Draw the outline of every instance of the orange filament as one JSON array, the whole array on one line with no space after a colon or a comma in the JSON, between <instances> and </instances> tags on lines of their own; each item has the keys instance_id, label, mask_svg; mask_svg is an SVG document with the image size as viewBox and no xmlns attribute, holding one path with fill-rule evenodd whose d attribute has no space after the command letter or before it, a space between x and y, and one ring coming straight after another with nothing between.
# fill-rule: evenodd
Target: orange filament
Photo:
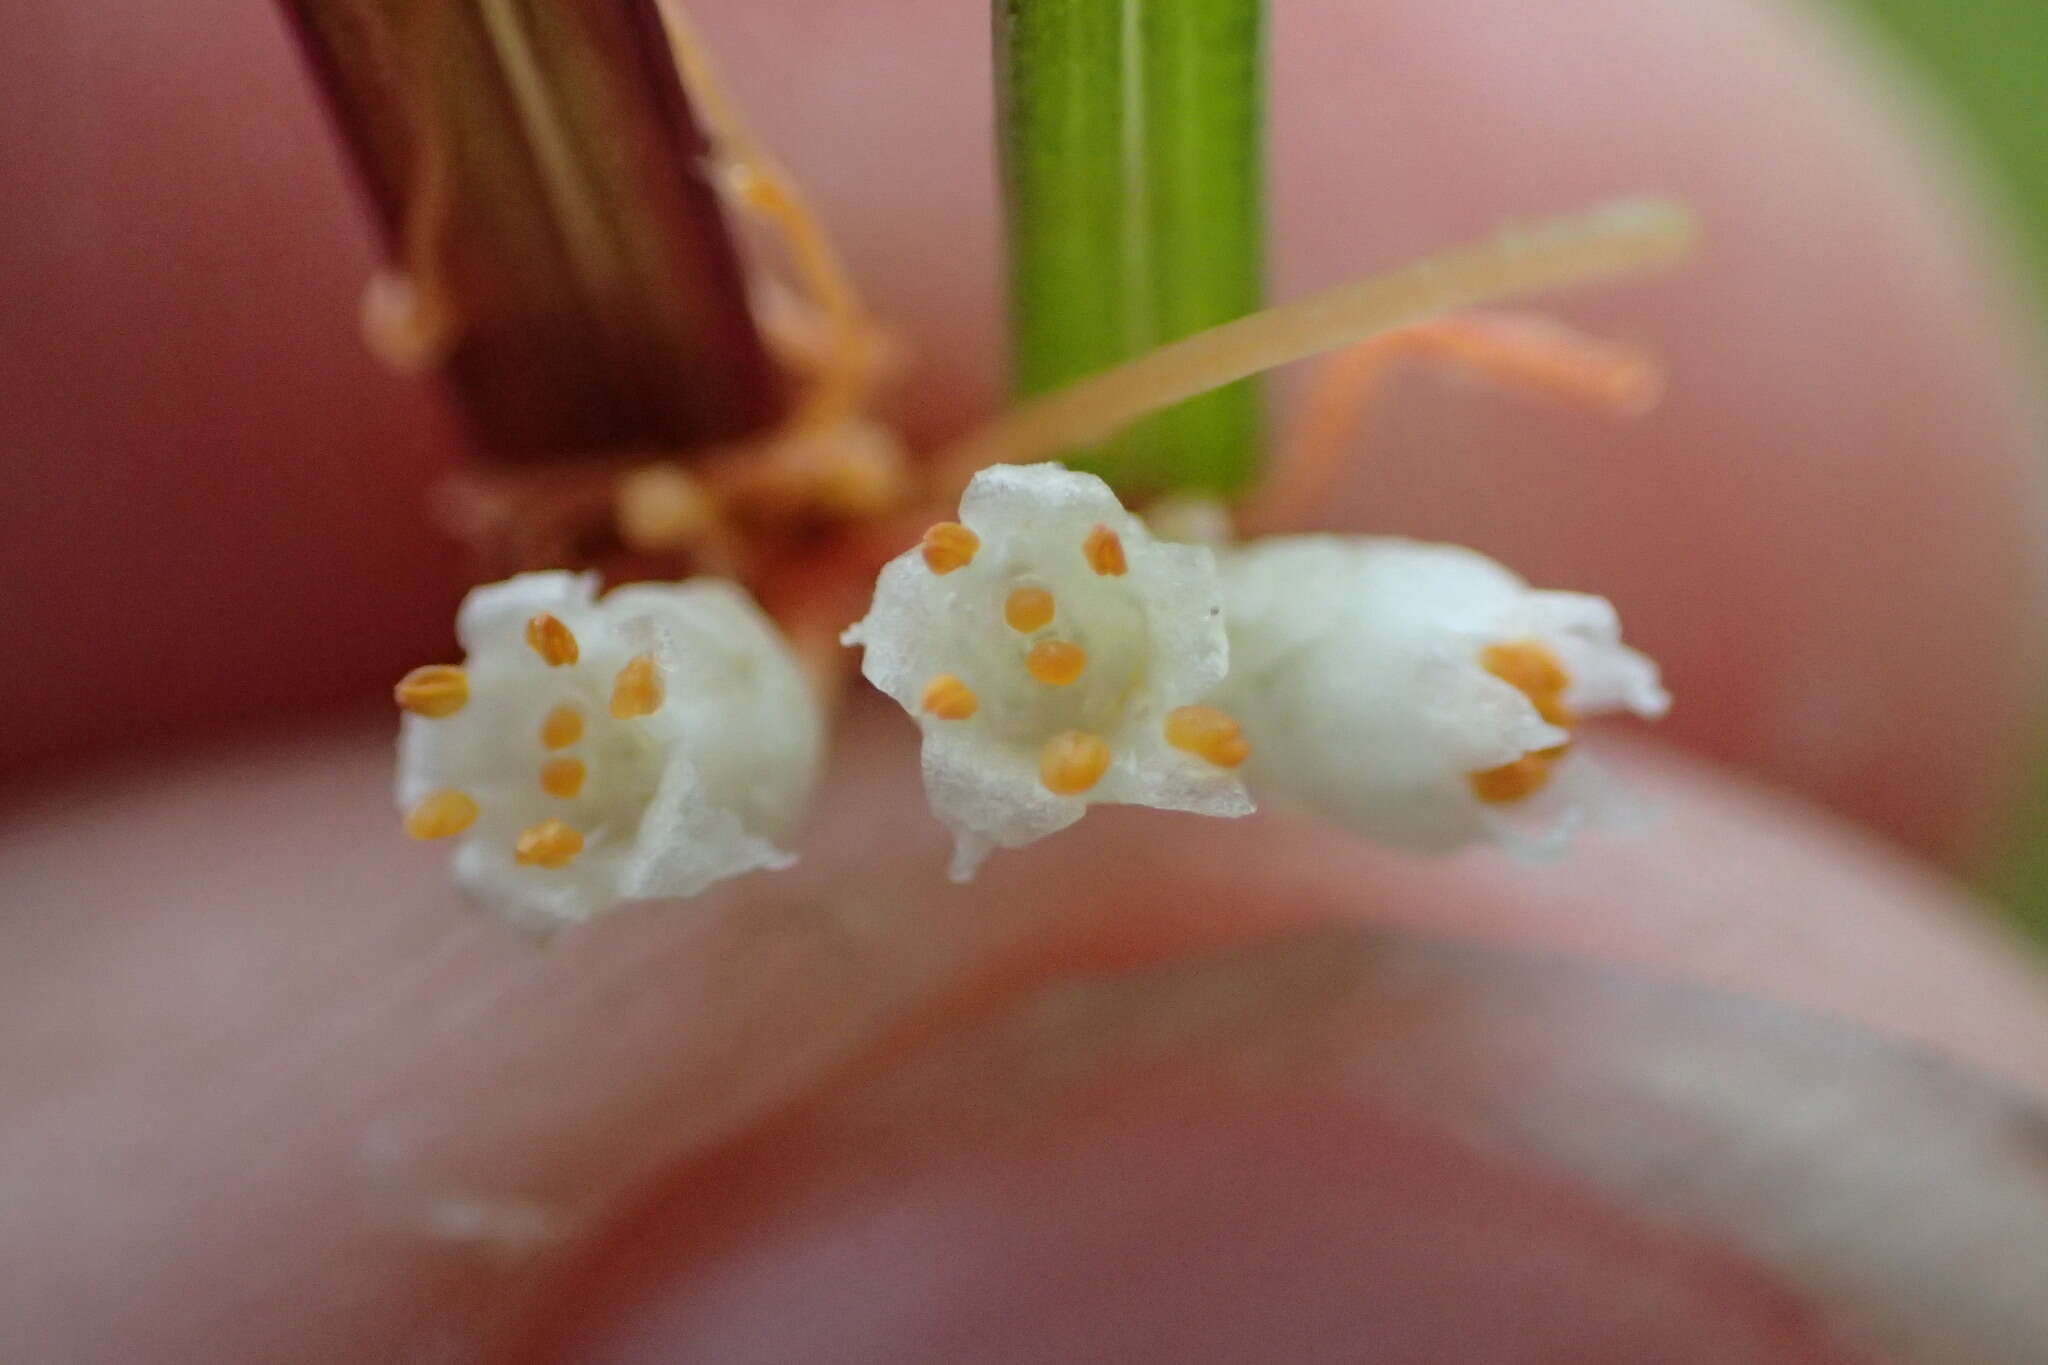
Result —
<instances>
[{"instance_id":1,"label":"orange filament","mask_svg":"<svg viewBox=\"0 0 2048 1365\"><path fill-rule=\"evenodd\" d=\"M543 721L540 731L541 742L547 750L557 750L573 745L581 739L584 731L584 718L579 710L571 706L563 705L552 709Z\"/></svg>"},{"instance_id":2,"label":"orange filament","mask_svg":"<svg viewBox=\"0 0 2048 1365\"><path fill-rule=\"evenodd\" d=\"M515 861L523 865L553 869L565 866L582 851L584 844L583 836L573 827L558 819L547 819L525 829L518 837L514 851Z\"/></svg>"},{"instance_id":3,"label":"orange filament","mask_svg":"<svg viewBox=\"0 0 2048 1365\"><path fill-rule=\"evenodd\" d=\"M1108 745L1101 737L1084 731L1067 731L1055 736L1044 745L1040 754L1040 774L1043 785L1051 792L1061 795L1078 795L1094 787L1100 780L1109 766L1111 755Z\"/></svg>"},{"instance_id":4,"label":"orange filament","mask_svg":"<svg viewBox=\"0 0 2048 1365\"><path fill-rule=\"evenodd\" d=\"M525 641L551 668L576 663L580 656L578 643L573 633L560 619L548 613L535 614L527 623L525 629Z\"/></svg>"},{"instance_id":5,"label":"orange filament","mask_svg":"<svg viewBox=\"0 0 2048 1365\"><path fill-rule=\"evenodd\" d=\"M957 522L941 522L929 527L922 538L923 559L934 573L944 575L972 563L980 545L979 537L969 528Z\"/></svg>"},{"instance_id":6,"label":"orange filament","mask_svg":"<svg viewBox=\"0 0 2048 1365\"><path fill-rule=\"evenodd\" d=\"M1084 539L1083 550L1088 563L1096 574L1106 576L1122 576L1128 572L1128 564L1123 545L1117 533L1105 525L1096 525Z\"/></svg>"},{"instance_id":7,"label":"orange filament","mask_svg":"<svg viewBox=\"0 0 2048 1365\"><path fill-rule=\"evenodd\" d=\"M661 707L665 693L662 676L652 655L642 654L634 657L625 664L616 676L610 702L610 713L616 719L628 719L650 715Z\"/></svg>"},{"instance_id":8,"label":"orange filament","mask_svg":"<svg viewBox=\"0 0 2048 1365\"><path fill-rule=\"evenodd\" d=\"M469 686L466 673L462 668L450 665L431 665L413 669L394 687L394 696L398 705L407 711L424 717L441 718L451 715L462 709L469 697Z\"/></svg>"},{"instance_id":9,"label":"orange filament","mask_svg":"<svg viewBox=\"0 0 2048 1365\"><path fill-rule=\"evenodd\" d=\"M1047 590L1039 587L1021 587L1011 591L1005 600L1004 613L1006 623L1013 629L1021 633L1031 633L1051 623L1056 611L1055 597Z\"/></svg>"},{"instance_id":10,"label":"orange filament","mask_svg":"<svg viewBox=\"0 0 2048 1365\"><path fill-rule=\"evenodd\" d=\"M572 757L560 757L547 761L540 770L540 786L545 793L559 799L572 799L579 794L587 778L587 767L582 760Z\"/></svg>"},{"instance_id":11,"label":"orange filament","mask_svg":"<svg viewBox=\"0 0 2048 1365\"><path fill-rule=\"evenodd\" d=\"M971 688L954 675L940 674L931 679L924 690L921 700L921 710L941 720L964 720L972 717L978 709L978 698Z\"/></svg>"},{"instance_id":12,"label":"orange filament","mask_svg":"<svg viewBox=\"0 0 2048 1365\"><path fill-rule=\"evenodd\" d=\"M1164 737L1171 747L1196 755L1219 767L1236 768L1249 757L1250 747L1235 719L1216 707L1195 705L1177 708L1169 712L1164 722Z\"/></svg>"},{"instance_id":13,"label":"orange filament","mask_svg":"<svg viewBox=\"0 0 2048 1365\"><path fill-rule=\"evenodd\" d=\"M1086 652L1079 646L1066 641L1046 640L1035 644L1028 653L1025 661L1027 670L1036 681L1052 686L1066 686L1076 681L1085 669L1087 661Z\"/></svg>"},{"instance_id":14,"label":"orange filament","mask_svg":"<svg viewBox=\"0 0 2048 1365\"><path fill-rule=\"evenodd\" d=\"M404 821L404 832L413 839L425 841L450 837L465 831L477 818L478 806L470 796L458 790L444 789L428 796L407 814Z\"/></svg>"},{"instance_id":15,"label":"orange filament","mask_svg":"<svg viewBox=\"0 0 2048 1365\"><path fill-rule=\"evenodd\" d=\"M1382 401L1400 361L1413 358L1562 400L1599 408L1619 417L1640 414L1655 405L1663 384L1654 361L1632 349L1590 337L1541 315L1500 311L1472 311L1438 318L1380 333L1326 358L1311 377L1283 458L1244 517L1246 526L1258 530L1293 526L1314 517L1318 506L1352 467L1360 433L1373 409Z\"/></svg>"}]
</instances>

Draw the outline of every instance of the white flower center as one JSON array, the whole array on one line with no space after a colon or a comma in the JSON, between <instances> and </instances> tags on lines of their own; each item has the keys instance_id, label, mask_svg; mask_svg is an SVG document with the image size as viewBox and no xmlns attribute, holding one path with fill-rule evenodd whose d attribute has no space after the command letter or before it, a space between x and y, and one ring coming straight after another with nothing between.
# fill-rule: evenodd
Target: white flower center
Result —
<instances>
[{"instance_id":1,"label":"white flower center","mask_svg":"<svg viewBox=\"0 0 2048 1365\"><path fill-rule=\"evenodd\" d=\"M675 735L670 718L661 714L666 689L653 656L632 651L598 620L586 620L580 633L551 612L541 612L524 621L521 640L509 638L474 654L470 671L442 666L415 671L400 688L400 702L416 714L433 719L462 711L472 693L503 723L476 735L467 789L448 788L415 821L420 837L448 837L484 816L495 829L510 824L517 829L513 849L517 861L548 872L566 867L603 845L631 845L659 788Z\"/></svg>"},{"instance_id":2,"label":"white flower center","mask_svg":"<svg viewBox=\"0 0 2048 1365\"><path fill-rule=\"evenodd\" d=\"M663 734L644 717L613 719L608 710L613 678L584 666L556 671L536 698L535 710L544 718L563 706L573 707L583 718L583 732L576 742L551 751L544 745L535 726L535 742L530 750L508 745L507 759L533 759L531 771L516 768L506 774L510 788L531 793L521 804L538 819L550 816L568 821L584 833L589 845L633 842L641 820L658 787L667 758ZM542 776L549 764L564 761L581 762L584 776L579 789L565 798L548 792Z\"/></svg>"},{"instance_id":3,"label":"white flower center","mask_svg":"<svg viewBox=\"0 0 2048 1365\"><path fill-rule=\"evenodd\" d=\"M1076 730L1108 735L1121 727L1130 698L1144 685L1151 643L1144 611L1129 591L1086 570L1066 575L1036 564L1016 572L993 566L963 584L953 606L960 623L952 638L960 656L952 672L978 693L980 723L990 738L1034 753L1055 734ZM1033 629L1019 629L1009 605L1020 594L1051 604L1052 617Z\"/></svg>"}]
</instances>

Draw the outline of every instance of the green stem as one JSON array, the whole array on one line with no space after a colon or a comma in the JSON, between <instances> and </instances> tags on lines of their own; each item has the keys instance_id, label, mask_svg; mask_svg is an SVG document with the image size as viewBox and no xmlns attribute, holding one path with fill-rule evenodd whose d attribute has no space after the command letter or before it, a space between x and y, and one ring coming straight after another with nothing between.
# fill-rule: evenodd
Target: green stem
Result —
<instances>
[{"instance_id":1,"label":"green stem","mask_svg":"<svg viewBox=\"0 0 2048 1365\"><path fill-rule=\"evenodd\" d=\"M1021 396L1036 394L1260 306L1262 272L1261 133L1262 6L1258 0L996 0L999 116L1009 240L1013 385ZM1125 492L1240 489L1252 478L1261 449L1261 407L1257 387L1248 381L1204 396L1147 419L1104 445L1072 454L1074 464L1101 472Z\"/></svg>"}]
</instances>

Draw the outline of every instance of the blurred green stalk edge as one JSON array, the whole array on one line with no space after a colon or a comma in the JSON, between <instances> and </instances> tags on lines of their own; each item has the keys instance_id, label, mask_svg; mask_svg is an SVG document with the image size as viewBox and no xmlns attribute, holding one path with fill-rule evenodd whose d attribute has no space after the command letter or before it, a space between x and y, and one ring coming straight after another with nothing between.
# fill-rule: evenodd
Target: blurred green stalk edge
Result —
<instances>
[{"instance_id":1,"label":"blurred green stalk edge","mask_svg":"<svg viewBox=\"0 0 2048 1365\"><path fill-rule=\"evenodd\" d=\"M1263 299L1262 99L1264 54L1262 0L994 0L999 145L1008 235L1012 383L1019 396L1036 394L1191 332L1256 310ZM1263 446L1262 404L1258 384L1248 380L1160 413L1098 448L1069 454L1069 463L1101 474L1127 496L1172 491L1234 492L1252 480Z\"/></svg>"},{"instance_id":2,"label":"blurred green stalk edge","mask_svg":"<svg viewBox=\"0 0 2048 1365\"><path fill-rule=\"evenodd\" d=\"M994 0L999 139L1009 239L1012 382L1020 396L1037 393L1195 329L1252 311L1261 303L1263 15L1259 0ZM1929 76L1996 173L2036 270L2037 299L2048 295L2048 7L2044 0L1849 0L1848 5ZM1133 494L1178 489L1232 492L1255 476L1263 439L1259 392L1249 382L1188 402L1073 460ZM2038 748L2030 798L2012 817L2001 852L1986 869L1986 885L2034 932L2048 938L2048 741Z\"/></svg>"},{"instance_id":3,"label":"blurred green stalk edge","mask_svg":"<svg viewBox=\"0 0 2048 1365\"><path fill-rule=\"evenodd\" d=\"M1990 188L2027 249L2034 274L2036 309L2048 295L2048 4L2040 0L1852 0L1850 11L1868 18L1878 33L1928 78L1993 174ZM2048 939L2048 698L2043 698L2026 800L2007 815L1998 850L1985 869L1984 887L2036 935Z\"/></svg>"}]
</instances>

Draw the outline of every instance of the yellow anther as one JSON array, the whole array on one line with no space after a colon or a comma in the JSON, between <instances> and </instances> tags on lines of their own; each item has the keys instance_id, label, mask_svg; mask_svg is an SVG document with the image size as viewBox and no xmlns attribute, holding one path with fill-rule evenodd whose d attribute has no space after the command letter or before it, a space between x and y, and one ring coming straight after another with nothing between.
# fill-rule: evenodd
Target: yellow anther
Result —
<instances>
[{"instance_id":1,"label":"yellow anther","mask_svg":"<svg viewBox=\"0 0 2048 1365\"><path fill-rule=\"evenodd\" d=\"M461 710L469 698L468 677L462 668L450 665L432 665L413 669L394 688L395 700L401 708L423 717L442 718Z\"/></svg>"},{"instance_id":2,"label":"yellow anther","mask_svg":"<svg viewBox=\"0 0 2048 1365\"><path fill-rule=\"evenodd\" d=\"M1026 668L1033 678L1042 683L1053 686L1066 686L1077 680L1086 667L1087 655L1080 646L1065 641L1047 640L1035 644L1026 656Z\"/></svg>"},{"instance_id":3,"label":"yellow anther","mask_svg":"<svg viewBox=\"0 0 2048 1365\"><path fill-rule=\"evenodd\" d=\"M580 793L587 776L587 767L582 760L572 757L559 757L545 762L540 771L540 786L546 794L561 799L572 799Z\"/></svg>"},{"instance_id":4,"label":"yellow anther","mask_svg":"<svg viewBox=\"0 0 2048 1365\"><path fill-rule=\"evenodd\" d=\"M1090 789L1098 783L1109 766L1111 755L1108 745L1101 737L1084 731L1067 731L1055 736L1042 747L1040 755L1040 774L1043 785L1051 792L1062 795L1077 795Z\"/></svg>"},{"instance_id":5,"label":"yellow anther","mask_svg":"<svg viewBox=\"0 0 2048 1365\"><path fill-rule=\"evenodd\" d=\"M1195 705L1175 708L1165 718L1164 737L1172 747L1198 756L1219 767L1235 768L1249 757L1250 748L1237 721L1226 712L1215 707Z\"/></svg>"},{"instance_id":6,"label":"yellow anther","mask_svg":"<svg viewBox=\"0 0 2048 1365\"><path fill-rule=\"evenodd\" d=\"M924 560L934 573L944 575L971 563L980 546L979 536L967 527L957 522L941 522L929 527L922 538L922 551Z\"/></svg>"},{"instance_id":7,"label":"yellow anther","mask_svg":"<svg viewBox=\"0 0 2048 1365\"><path fill-rule=\"evenodd\" d=\"M1529 699L1544 722L1569 730L1576 718L1561 698L1570 685L1569 674L1549 648L1532 639L1491 645L1480 654L1481 666L1514 687ZM1507 804L1525 799L1548 786L1554 765L1569 751L1568 743L1527 754L1499 767L1469 774L1468 780L1477 799L1492 804Z\"/></svg>"},{"instance_id":8,"label":"yellow anther","mask_svg":"<svg viewBox=\"0 0 2048 1365\"><path fill-rule=\"evenodd\" d=\"M528 827L518 836L514 851L515 861L523 865L547 868L559 868L569 863L582 851L584 844L583 835L573 827L558 819L547 819Z\"/></svg>"},{"instance_id":9,"label":"yellow anther","mask_svg":"<svg viewBox=\"0 0 2048 1365\"><path fill-rule=\"evenodd\" d=\"M1563 745L1552 749L1533 752L1498 767L1469 774L1468 780L1475 795L1480 801L1492 804L1507 804L1522 800L1542 790L1550 781L1554 763L1565 751Z\"/></svg>"},{"instance_id":10,"label":"yellow anther","mask_svg":"<svg viewBox=\"0 0 2048 1365\"><path fill-rule=\"evenodd\" d=\"M547 750L558 750L577 743L584 733L584 719L582 713L575 707L563 705L552 709L543 720L540 731L541 742Z\"/></svg>"},{"instance_id":11,"label":"yellow anther","mask_svg":"<svg viewBox=\"0 0 2048 1365\"><path fill-rule=\"evenodd\" d=\"M921 709L941 720L964 720L973 716L978 708L978 697L961 679L949 674L940 674L931 679L924 690L921 700Z\"/></svg>"},{"instance_id":12,"label":"yellow anther","mask_svg":"<svg viewBox=\"0 0 2048 1365\"><path fill-rule=\"evenodd\" d=\"M1038 630L1050 623L1056 612L1055 598L1048 590L1038 587L1021 587L1011 591L1006 597L1004 611L1005 620L1011 628L1021 633L1028 633Z\"/></svg>"},{"instance_id":13,"label":"yellow anther","mask_svg":"<svg viewBox=\"0 0 2048 1365\"><path fill-rule=\"evenodd\" d=\"M549 613L542 612L530 618L525 627L525 642L551 667L577 663L580 656L579 645L572 631L558 618Z\"/></svg>"},{"instance_id":14,"label":"yellow anther","mask_svg":"<svg viewBox=\"0 0 2048 1365\"><path fill-rule=\"evenodd\" d=\"M411 838L424 841L450 837L465 831L477 818L478 806L470 796L458 790L444 789L427 796L407 814L404 821L404 832Z\"/></svg>"},{"instance_id":15,"label":"yellow anther","mask_svg":"<svg viewBox=\"0 0 2048 1365\"><path fill-rule=\"evenodd\" d=\"M1122 576L1128 572L1128 564L1123 545L1117 533L1105 525L1097 525L1088 534L1082 543L1086 560L1095 573L1106 576Z\"/></svg>"},{"instance_id":16,"label":"yellow anther","mask_svg":"<svg viewBox=\"0 0 2048 1365\"><path fill-rule=\"evenodd\" d=\"M1529 698L1545 721L1561 727L1570 727L1574 718L1561 699L1570 684L1569 675L1557 658L1546 646L1533 639L1490 645L1481 653L1480 660L1486 670L1505 681Z\"/></svg>"},{"instance_id":17,"label":"yellow anther","mask_svg":"<svg viewBox=\"0 0 2048 1365\"><path fill-rule=\"evenodd\" d=\"M659 668L651 655L643 654L633 657L616 675L610 701L610 713L614 718L627 719L651 715L661 707L664 699L664 684Z\"/></svg>"}]
</instances>

